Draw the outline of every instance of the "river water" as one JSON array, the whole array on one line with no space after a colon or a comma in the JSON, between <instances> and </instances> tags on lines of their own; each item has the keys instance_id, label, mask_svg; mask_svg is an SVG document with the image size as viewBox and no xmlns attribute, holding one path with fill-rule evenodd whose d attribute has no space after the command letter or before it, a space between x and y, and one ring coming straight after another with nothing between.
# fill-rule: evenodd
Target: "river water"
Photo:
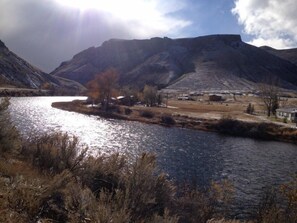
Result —
<instances>
[{"instance_id":1,"label":"river water","mask_svg":"<svg viewBox=\"0 0 297 223\"><path fill-rule=\"evenodd\" d=\"M297 172L297 146L292 144L270 141L262 141L245 138L224 136L219 134L178 128L170 128L128 121L107 119L59 110L51 107L51 103L57 101L72 101L74 97L22 97L11 99L11 105L9 109L14 123L23 135L41 134L45 132L62 131L79 137L81 143L88 145L94 151L105 154L116 152L122 153L132 158L146 151L157 153L159 167L167 173L170 178L180 181L194 181L199 185L205 186L212 180L228 179L235 186L236 208L246 210L255 205L255 201L259 200L264 188L272 187L290 181Z\"/></svg>"}]
</instances>

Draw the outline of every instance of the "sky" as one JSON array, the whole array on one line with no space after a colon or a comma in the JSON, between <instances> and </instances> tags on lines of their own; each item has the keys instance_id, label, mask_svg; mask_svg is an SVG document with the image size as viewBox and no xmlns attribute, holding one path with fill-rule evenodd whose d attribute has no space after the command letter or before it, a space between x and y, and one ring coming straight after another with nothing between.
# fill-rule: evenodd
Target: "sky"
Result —
<instances>
[{"instance_id":1,"label":"sky","mask_svg":"<svg viewBox=\"0 0 297 223\"><path fill-rule=\"evenodd\" d=\"M51 72L63 62L69 60L76 54L83 50L93 46L98 47L104 42L112 38L121 39L145 39L155 37L167 37L171 38L194 37L215 34L240 34L243 41L256 46L266 45L278 49L297 48L297 0L291 0L156 0L0 0L0 38L9 49L32 64L46 72Z\"/></svg>"}]
</instances>

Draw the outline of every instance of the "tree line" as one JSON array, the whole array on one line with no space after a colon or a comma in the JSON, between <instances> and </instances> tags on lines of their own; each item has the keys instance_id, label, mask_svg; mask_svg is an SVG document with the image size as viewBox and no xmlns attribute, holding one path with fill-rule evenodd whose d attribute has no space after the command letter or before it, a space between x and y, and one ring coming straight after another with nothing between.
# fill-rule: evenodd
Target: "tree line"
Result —
<instances>
[{"instance_id":1,"label":"tree line","mask_svg":"<svg viewBox=\"0 0 297 223\"><path fill-rule=\"evenodd\" d=\"M87 84L88 90L87 94L92 104L99 104L102 110L107 111L110 109L111 101L119 96L124 96L126 99L127 105L132 105L137 102L141 102L147 106L151 106L150 107L162 104L162 95L158 91L156 86L145 85L143 89L140 90L127 87L120 88L119 83L119 76L117 70L111 67L102 73L95 75L94 79Z\"/></svg>"}]
</instances>

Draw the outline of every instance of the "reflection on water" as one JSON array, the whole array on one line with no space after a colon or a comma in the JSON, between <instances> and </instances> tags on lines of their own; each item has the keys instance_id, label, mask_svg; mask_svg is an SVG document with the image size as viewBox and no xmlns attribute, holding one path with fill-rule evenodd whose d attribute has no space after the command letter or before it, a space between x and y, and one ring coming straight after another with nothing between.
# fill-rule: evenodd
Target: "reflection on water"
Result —
<instances>
[{"instance_id":1,"label":"reflection on water","mask_svg":"<svg viewBox=\"0 0 297 223\"><path fill-rule=\"evenodd\" d=\"M51 107L51 103L55 101L66 101L73 100L73 97L28 97L26 98L12 98L10 109L13 121L24 135L29 135L33 132L39 134L43 132L61 131L78 136L81 142L86 144L94 150L109 154L113 152L125 153L130 157L134 157L144 151L150 151L157 154L160 168L165 171L173 178L180 180L194 180L200 185L206 185L209 181L227 178L236 186L236 196L242 201L236 205L246 207L254 204L263 188L277 185L292 179L293 175L297 173L297 145L275 142L267 142L250 139L230 137L223 136L218 134L184 129L176 128L167 128L155 125L149 125L136 122L130 122L119 120L109 120L60 110Z\"/></svg>"}]
</instances>

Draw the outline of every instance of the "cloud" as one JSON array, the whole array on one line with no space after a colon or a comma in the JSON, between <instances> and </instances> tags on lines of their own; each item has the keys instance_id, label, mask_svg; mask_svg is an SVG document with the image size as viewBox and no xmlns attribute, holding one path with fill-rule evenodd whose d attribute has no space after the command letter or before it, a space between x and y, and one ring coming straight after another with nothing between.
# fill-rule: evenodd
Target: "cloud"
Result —
<instances>
[{"instance_id":1,"label":"cloud","mask_svg":"<svg viewBox=\"0 0 297 223\"><path fill-rule=\"evenodd\" d=\"M182 29L190 24L190 21L174 17L174 14L186 6L177 0L164 1L160 0L126 0L124 4L109 4L110 8L90 7L81 8L65 6L61 1L92 2L112 2L116 0L102 0L100 1L88 0L0 0L0 39L13 51L30 62L46 71L51 71L55 68L63 61L70 59L75 54L89 47L101 45L102 42L111 38L121 38L125 39L138 38L148 38L158 36L165 36L176 35Z\"/></svg>"},{"instance_id":2,"label":"cloud","mask_svg":"<svg viewBox=\"0 0 297 223\"><path fill-rule=\"evenodd\" d=\"M258 46L263 45L268 45L277 48L291 48L297 46L297 4L296 0L260 0L262 1L254 0L235 0L235 6L232 10L232 13L237 16L239 24L243 25L245 33L250 35L254 38L249 42Z\"/></svg>"}]
</instances>

